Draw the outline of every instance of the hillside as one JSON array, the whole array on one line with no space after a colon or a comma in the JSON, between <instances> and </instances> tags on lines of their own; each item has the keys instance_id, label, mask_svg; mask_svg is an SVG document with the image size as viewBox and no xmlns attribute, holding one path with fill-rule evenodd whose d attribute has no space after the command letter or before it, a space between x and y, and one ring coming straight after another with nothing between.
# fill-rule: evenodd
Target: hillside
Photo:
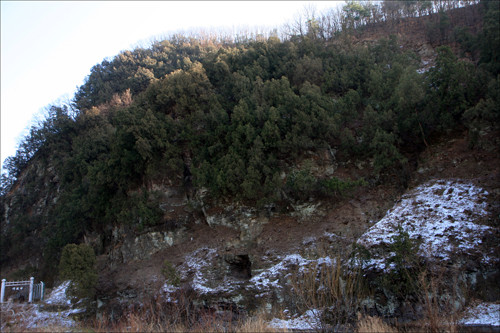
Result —
<instances>
[{"instance_id":1,"label":"hillside","mask_svg":"<svg viewBox=\"0 0 500 333\"><path fill-rule=\"evenodd\" d=\"M322 325L351 323L357 311L408 322L425 316L416 304L423 284L410 276L440 277L439 293L444 299L453 297L461 309L474 298L490 302L500 300L498 237L500 224L499 123L500 118L498 2L480 3L430 15L356 25L326 38L311 20L306 31L288 36L216 42L180 36L152 43L151 47L126 51L93 67L70 105L50 106L46 121L32 128L14 156L5 161L9 173L2 176L1 215L1 278L24 278L30 275L54 288L63 282L58 268L66 244L88 244L97 256L98 278L88 313L101 313L117 319L132 305L189 296L193 306L245 313L259 309L284 309L302 315L305 309L327 313L336 299L310 305L315 296L296 293L311 267L346 267L341 276L354 276L352 269L361 269L370 279L358 301L337 317L322 316ZM459 282L462 292L450 292L451 281ZM364 262L353 266L354 259Z\"/></svg>"}]
</instances>

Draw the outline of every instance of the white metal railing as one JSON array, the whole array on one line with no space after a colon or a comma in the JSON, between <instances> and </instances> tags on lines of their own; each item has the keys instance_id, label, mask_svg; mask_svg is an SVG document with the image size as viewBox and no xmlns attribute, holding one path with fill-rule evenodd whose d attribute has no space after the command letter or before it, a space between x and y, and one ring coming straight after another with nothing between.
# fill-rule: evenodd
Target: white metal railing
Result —
<instances>
[{"instance_id":1,"label":"white metal railing","mask_svg":"<svg viewBox=\"0 0 500 333\"><path fill-rule=\"evenodd\" d=\"M45 284L42 282L41 282L37 284L34 284L33 293L33 297L34 301L36 299L43 300L44 296L45 288Z\"/></svg>"},{"instance_id":2,"label":"white metal railing","mask_svg":"<svg viewBox=\"0 0 500 333\"><path fill-rule=\"evenodd\" d=\"M45 285L42 281L38 284L34 284L34 279L32 276L29 281L17 281L7 282L6 279L2 279L1 286L0 303L5 303L6 287L12 287L13 290L22 290L24 286L29 286L29 297L28 302L32 303L34 299L38 299L43 300L45 288Z\"/></svg>"}]
</instances>

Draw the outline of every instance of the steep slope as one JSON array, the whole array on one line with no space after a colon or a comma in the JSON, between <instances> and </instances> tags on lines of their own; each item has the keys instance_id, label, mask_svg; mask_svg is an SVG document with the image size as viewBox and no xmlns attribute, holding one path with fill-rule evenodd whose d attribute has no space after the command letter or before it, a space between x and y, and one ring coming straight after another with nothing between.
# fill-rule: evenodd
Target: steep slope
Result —
<instances>
[{"instance_id":1,"label":"steep slope","mask_svg":"<svg viewBox=\"0 0 500 333\"><path fill-rule=\"evenodd\" d=\"M57 267L61 249L68 243L87 243L98 256L98 311L119 316L131 303L188 293L207 307L234 306L244 311L288 302L286 292L290 270L301 266L331 264L337 256L344 264L353 249L363 244L372 255L372 264L384 261L389 242L368 242L369 235L377 233L391 239L387 227L404 214L412 220L402 224L410 239L430 237L423 244L440 237L451 240L457 248L471 246L458 255L467 263L459 268L483 280L469 284L472 296L487 298L484 290L498 275L497 237L499 224L498 85L493 59L478 61L459 61L452 48L435 44L423 62L422 44L408 42L412 36L381 38L376 33L359 40L330 43L300 35L282 42L274 36L263 42L249 41L229 47L214 48L200 45L195 39L154 44L151 49L124 53L94 69L75 97L76 116L65 107L55 107L43 127L32 129L23 150L9 162L16 178L2 198L2 272L11 277L32 274L51 284L57 284ZM370 287L377 292L369 311L399 316L401 301L379 282ZM449 200L477 206L468 210L440 201L444 192ZM478 267L465 268L474 257L487 254ZM175 278L167 267L178 269L181 289L171 283ZM483 241L479 247L469 238L480 235ZM479 45L488 35L484 31L476 37ZM424 196L429 186L441 187ZM416 252L417 258L430 259L422 252ZM419 205L434 205L423 212ZM381 275L376 266L369 274ZM441 249L427 246L431 254ZM489 293L494 301L499 294Z\"/></svg>"}]
</instances>

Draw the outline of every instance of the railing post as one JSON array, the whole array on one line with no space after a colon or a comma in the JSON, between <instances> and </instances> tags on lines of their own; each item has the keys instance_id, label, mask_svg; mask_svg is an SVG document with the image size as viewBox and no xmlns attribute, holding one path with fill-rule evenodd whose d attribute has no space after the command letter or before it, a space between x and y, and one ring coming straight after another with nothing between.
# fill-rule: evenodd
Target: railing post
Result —
<instances>
[{"instance_id":1,"label":"railing post","mask_svg":"<svg viewBox=\"0 0 500 333\"><path fill-rule=\"evenodd\" d=\"M31 277L30 279L29 296L29 303L32 303L33 301L33 293L34 281L34 277Z\"/></svg>"},{"instance_id":2,"label":"railing post","mask_svg":"<svg viewBox=\"0 0 500 333\"><path fill-rule=\"evenodd\" d=\"M45 284L42 282L40 282L41 286L41 295L40 300L43 300L44 296Z\"/></svg>"},{"instance_id":3,"label":"railing post","mask_svg":"<svg viewBox=\"0 0 500 333\"><path fill-rule=\"evenodd\" d=\"M1 290L0 303L4 303L5 291L5 289L6 279L2 279L1 286Z\"/></svg>"}]
</instances>

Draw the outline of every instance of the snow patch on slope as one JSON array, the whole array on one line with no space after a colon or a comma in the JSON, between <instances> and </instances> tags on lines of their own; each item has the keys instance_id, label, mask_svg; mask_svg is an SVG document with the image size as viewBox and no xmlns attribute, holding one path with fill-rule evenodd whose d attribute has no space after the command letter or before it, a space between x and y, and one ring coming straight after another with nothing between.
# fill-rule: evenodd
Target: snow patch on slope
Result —
<instances>
[{"instance_id":1,"label":"snow patch on slope","mask_svg":"<svg viewBox=\"0 0 500 333\"><path fill-rule=\"evenodd\" d=\"M60 305L64 304L67 305L71 304L70 300L68 299L66 295L66 291L70 283L70 281L69 280L64 282L53 290L45 299L44 302L47 304L56 305Z\"/></svg>"},{"instance_id":2,"label":"snow patch on slope","mask_svg":"<svg viewBox=\"0 0 500 333\"><path fill-rule=\"evenodd\" d=\"M282 276L284 272L288 271L291 268L289 267L298 266L299 270L303 268L310 263L310 260L305 259L298 254L295 254L286 256L282 261L266 270L255 276L250 279L250 285L245 288L250 289L254 289L260 292L264 292L273 289L279 289L283 288L279 285L279 280Z\"/></svg>"},{"instance_id":3,"label":"snow patch on slope","mask_svg":"<svg viewBox=\"0 0 500 333\"><path fill-rule=\"evenodd\" d=\"M76 321L71 316L85 311L85 309L79 308L67 308L71 303L66 295L66 291L71 281L66 281L57 287L49 294L46 297L42 304L2 304L2 316L5 316L5 324L15 325L17 318L21 319L21 325L27 329L37 329L42 328L46 329L51 328L72 328L77 326ZM61 306L61 308L53 312L43 310L43 303L50 305ZM11 316L15 322L9 322L7 316ZM7 327L1 327L2 332Z\"/></svg>"},{"instance_id":4,"label":"snow patch on slope","mask_svg":"<svg viewBox=\"0 0 500 333\"><path fill-rule=\"evenodd\" d=\"M229 293L235 290L241 283L227 276L221 278L217 276L214 267L220 259L216 249L204 247L197 250L186 256L184 263L177 268L181 281L189 281L194 290L200 295L205 295L221 293ZM180 288L167 284L162 287L162 292L169 297Z\"/></svg>"},{"instance_id":5,"label":"snow patch on slope","mask_svg":"<svg viewBox=\"0 0 500 333\"><path fill-rule=\"evenodd\" d=\"M205 294L214 293L219 290L207 286L208 282L206 271L207 267L217 254L215 249L203 248L196 251L190 255L186 257L186 260L182 266L181 275L181 279L184 280L190 275L194 275L192 282L193 288L201 295Z\"/></svg>"},{"instance_id":6,"label":"snow patch on slope","mask_svg":"<svg viewBox=\"0 0 500 333\"><path fill-rule=\"evenodd\" d=\"M76 314L81 313L85 311L84 309L73 309L56 312L50 312L40 311L38 306L35 306L33 310L31 311L29 316L25 319L27 324L26 326L28 329L43 328L52 326L59 327L73 327L77 326L77 322L69 316Z\"/></svg>"},{"instance_id":7,"label":"snow patch on slope","mask_svg":"<svg viewBox=\"0 0 500 333\"><path fill-rule=\"evenodd\" d=\"M478 218L488 215L487 204L483 199L489 193L471 183L455 180L429 182L416 188L403 197L399 204L387 213L385 217L359 238L358 243L369 249L384 244L391 244L399 226L408 233L410 238L422 240L417 254L424 256L446 260L450 259L450 255L454 253L470 254L476 252L483 236L493 228L471 222ZM372 259L371 265L385 268L384 259ZM482 258L485 263L492 259L486 255Z\"/></svg>"},{"instance_id":8,"label":"snow patch on slope","mask_svg":"<svg viewBox=\"0 0 500 333\"><path fill-rule=\"evenodd\" d=\"M304 273L316 265L317 266L323 266L321 265L331 266L335 264L337 259L328 257L323 257L316 260L311 260L303 258L300 254L293 254L286 256L277 264L252 277L246 287L247 290L252 290L259 293L255 297L261 297L265 296L270 292L274 290L282 289L282 284L291 274L292 269L296 271L296 273Z\"/></svg>"},{"instance_id":9,"label":"snow patch on slope","mask_svg":"<svg viewBox=\"0 0 500 333\"><path fill-rule=\"evenodd\" d=\"M322 327L321 321L322 315L322 311L315 309L307 311L299 317L295 318L287 319L282 319L274 318L269 322L269 326L276 329L281 329L285 328L291 330L317 330Z\"/></svg>"},{"instance_id":10,"label":"snow patch on slope","mask_svg":"<svg viewBox=\"0 0 500 333\"><path fill-rule=\"evenodd\" d=\"M490 303L481 303L468 309L464 318L460 322L460 324L467 325L483 325L500 326L500 304Z\"/></svg>"}]
</instances>

